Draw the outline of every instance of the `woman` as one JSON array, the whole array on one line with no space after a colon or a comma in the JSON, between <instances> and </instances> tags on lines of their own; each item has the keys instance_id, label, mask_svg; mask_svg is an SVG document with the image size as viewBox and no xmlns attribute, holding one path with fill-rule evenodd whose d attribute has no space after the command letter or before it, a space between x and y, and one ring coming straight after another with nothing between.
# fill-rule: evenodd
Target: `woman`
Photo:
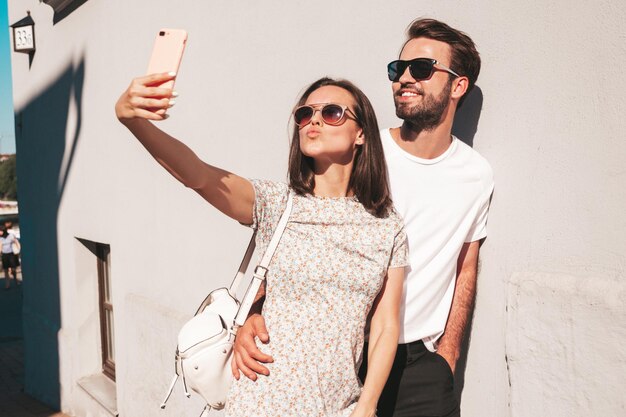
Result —
<instances>
[{"instance_id":1,"label":"woman","mask_svg":"<svg viewBox=\"0 0 626 417\"><path fill-rule=\"evenodd\" d=\"M290 189L296 193L292 213L269 270L263 312L273 340L265 348L274 358L269 375L254 382L242 377L233 383L225 414L232 417L269 416L342 416L351 417L374 416L377 402L392 365L399 332L399 312L407 254L406 239L401 220L392 207L386 177L386 167L374 112L366 96L350 82L323 78L312 84L302 95L294 112L294 129L289 161L289 184L248 180L202 162L188 147L155 127L147 120L162 120L174 92L150 86L174 78L166 74L156 74L135 79L116 105L117 116L165 169L229 217L257 229L257 245L264 250L284 209ZM362 388L357 377L368 313L371 318L369 334L370 369Z\"/></svg>"},{"instance_id":2,"label":"woman","mask_svg":"<svg viewBox=\"0 0 626 417\"><path fill-rule=\"evenodd\" d=\"M13 244L20 248L20 245L18 240L14 234L8 232L6 227L2 226L0 229L0 242L2 246L2 267L4 272L5 282L5 290L10 289L10 278L11 276L18 286L17 274L16 270L19 265L19 259L13 250Z\"/></svg>"}]
</instances>

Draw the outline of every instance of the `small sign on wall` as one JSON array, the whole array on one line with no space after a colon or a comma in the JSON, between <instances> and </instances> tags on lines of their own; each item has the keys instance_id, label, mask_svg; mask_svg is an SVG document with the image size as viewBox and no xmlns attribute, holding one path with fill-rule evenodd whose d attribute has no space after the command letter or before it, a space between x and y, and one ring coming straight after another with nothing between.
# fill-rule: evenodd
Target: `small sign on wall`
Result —
<instances>
[{"instance_id":1,"label":"small sign on wall","mask_svg":"<svg viewBox=\"0 0 626 417\"><path fill-rule=\"evenodd\" d=\"M26 17L10 26L13 28L13 44L15 52L19 52L30 53L35 51L35 39L34 22L30 15L29 10Z\"/></svg>"}]
</instances>

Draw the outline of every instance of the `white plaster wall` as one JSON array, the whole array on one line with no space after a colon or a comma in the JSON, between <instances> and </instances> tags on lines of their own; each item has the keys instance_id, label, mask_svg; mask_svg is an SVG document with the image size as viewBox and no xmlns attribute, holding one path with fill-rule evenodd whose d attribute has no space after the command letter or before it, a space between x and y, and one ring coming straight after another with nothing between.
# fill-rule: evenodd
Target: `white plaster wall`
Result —
<instances>
[{"instance_id":1,"label":"white plaster wall","mask_svg":"<svg viewBox=\"0 0 626 417\"><path fill-rule=\"evenodd\" d=\"M132 77L144 73L155 32L162 27L186 27L190 37L177 84L180 96L163 128L186 142L210 163L250 177L285 178L289 112L303 86L324 75L347 77L362 87L375 105L381 126L397 125L384 66L398 53L407 24L417 16L436 17L468 32L476 42L484 64L478 84L484 99L474 147L491 161L496 179L488 239L483 248L477 303L465 373L462 406L464 416L519 416L546 396L564 409L577 387L565 385L570 393L559 397L532 389L523 373L516 378L507 369L506 356L513 340L524 340L524 335L505 311L536 296L506 292L513 275L541 273L534 278L551 282L554 273L609 281L622 291L625 260L624 181L624 89L621 84L626 60L625 3L614 1L419 1L289 1L152 1L89 0L66 19L52 26L52 9L36 0L9 0L10 23L23 18L28 8L36 22L37 52L31 69L25 55L13 55L14 103L18 112L69 67L84 64L85 75L80 114L80 137L58 215L59 272L61 277L62 331L60 337L62 404L65 411L84 410L87 399L70 395L85 370L72 362L86 355L85 346L76 344L84 318L77 317L76 297L81 297L75 237L110 244L116 328L118 410L125 416L151 415L168 383L176 329L182 317L191 313L209 289L230 279L251 232L225 218L171 178L139 147L113 116L113 104ZM75 101L70 103L66 139L68 148L79 119ZM597 349L623 371L623 348L609 349L601 345ZM167 413L194 415L195 405L176 399ZM554 280L554 299L568 299L567 280ZM588 333L576 332L572 339L555 338L558 343L587 344ZM529 370L542 377L542 367L528 363ZM557 302L557 313L573 317L575 310L561 310ZM612 310L599 308L597 314L609 318ZM556 361L571 373L572 363ZM528 335L544 330L528 325ZM600 306L610 302L595 293ZM518 344L518 357L529 357ZM591 401L586 415L594 415Z\"/></svg>"},{"instance_id":2,"label":"white plaster wall","mask_svg":"<svg viewBox=\"0 0 626 417\"><path fill-rule=\"evenodd\" d=\"M626 304L626 286L612 278L601 276L578 276L550 273L527 273L514 273L507 288L507 327L506 348L510 375L512 416L615 416L624 415L626 400L623 395L623 390L626 385L626 352L622 346L626 337L626 316L623 309Z\"/></svg>"}]
</instances>

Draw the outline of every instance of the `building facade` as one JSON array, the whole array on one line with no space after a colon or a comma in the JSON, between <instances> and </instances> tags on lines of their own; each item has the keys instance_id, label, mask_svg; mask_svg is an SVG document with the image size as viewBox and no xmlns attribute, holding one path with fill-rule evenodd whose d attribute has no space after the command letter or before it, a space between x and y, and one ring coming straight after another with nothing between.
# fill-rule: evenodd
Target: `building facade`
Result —
<instances>
[{"instance_id":1,"label":"building facade","mask_svg":"<svg viewBox=\"0 0 626 417\"><path fill-rule=\"evenodd\" d=\"M364 89L376 108L381 126L398 125L384 66L398 55L408 23L418 16L435 17L467 32L476 42L484 62L477 88L460 114L454 131L492 163L496 179L487 240L482 247L478 297L467 350L456 376L464 416L527 416L620 415L626 405L621 392L626 385L626 316L624 188L625 123L621 113L626 104L620 81L626 60L624 19L626 7L622 2L554 2L368 1L319 2L114 0L8 0L10 24L29 16L34 20L35 52L12 54L24 292L25 382L28 393L75 416L197 416L202 403L196 397L186 400L178 386L166 411L158 410L171 376L178 329L212 288L229 283L252 232L226 218L162 170L114 117L113 104L132 79L145 73L154 37L160 28L185 28L190 35L175 89L181 94L162 127L194 149L205 161L247 177L283 180L286 176L289 114L303 87L324 75L348 78Z\"/></svg>"}]
</instances>

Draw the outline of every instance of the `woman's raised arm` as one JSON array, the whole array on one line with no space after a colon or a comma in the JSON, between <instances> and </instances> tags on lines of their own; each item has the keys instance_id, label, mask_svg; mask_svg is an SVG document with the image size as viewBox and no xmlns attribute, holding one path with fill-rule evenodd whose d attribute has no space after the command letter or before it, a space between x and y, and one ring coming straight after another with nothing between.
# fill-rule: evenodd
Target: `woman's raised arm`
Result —
<instances>
[{"instance_id":1,"label":"woman's raised arm","mask_svg":"<svg viewBox=\"0 0 626 417\"><path fill-rule=\"evenodd\" d=\"M252 224L252 210L255 196L252 184L246 179L203 162L189 147L156 127L150 120L159 121L167 118L165 111L175 103L173 99L176 95L171 89L161 88L153 86L175 78L175 74L164 73L150 75L134 79L126 91L121 95L115 107L117 117L165 169L187 187L192 188L216 208L230 217L244 224Z\"/></svg>"}]
</instances>

